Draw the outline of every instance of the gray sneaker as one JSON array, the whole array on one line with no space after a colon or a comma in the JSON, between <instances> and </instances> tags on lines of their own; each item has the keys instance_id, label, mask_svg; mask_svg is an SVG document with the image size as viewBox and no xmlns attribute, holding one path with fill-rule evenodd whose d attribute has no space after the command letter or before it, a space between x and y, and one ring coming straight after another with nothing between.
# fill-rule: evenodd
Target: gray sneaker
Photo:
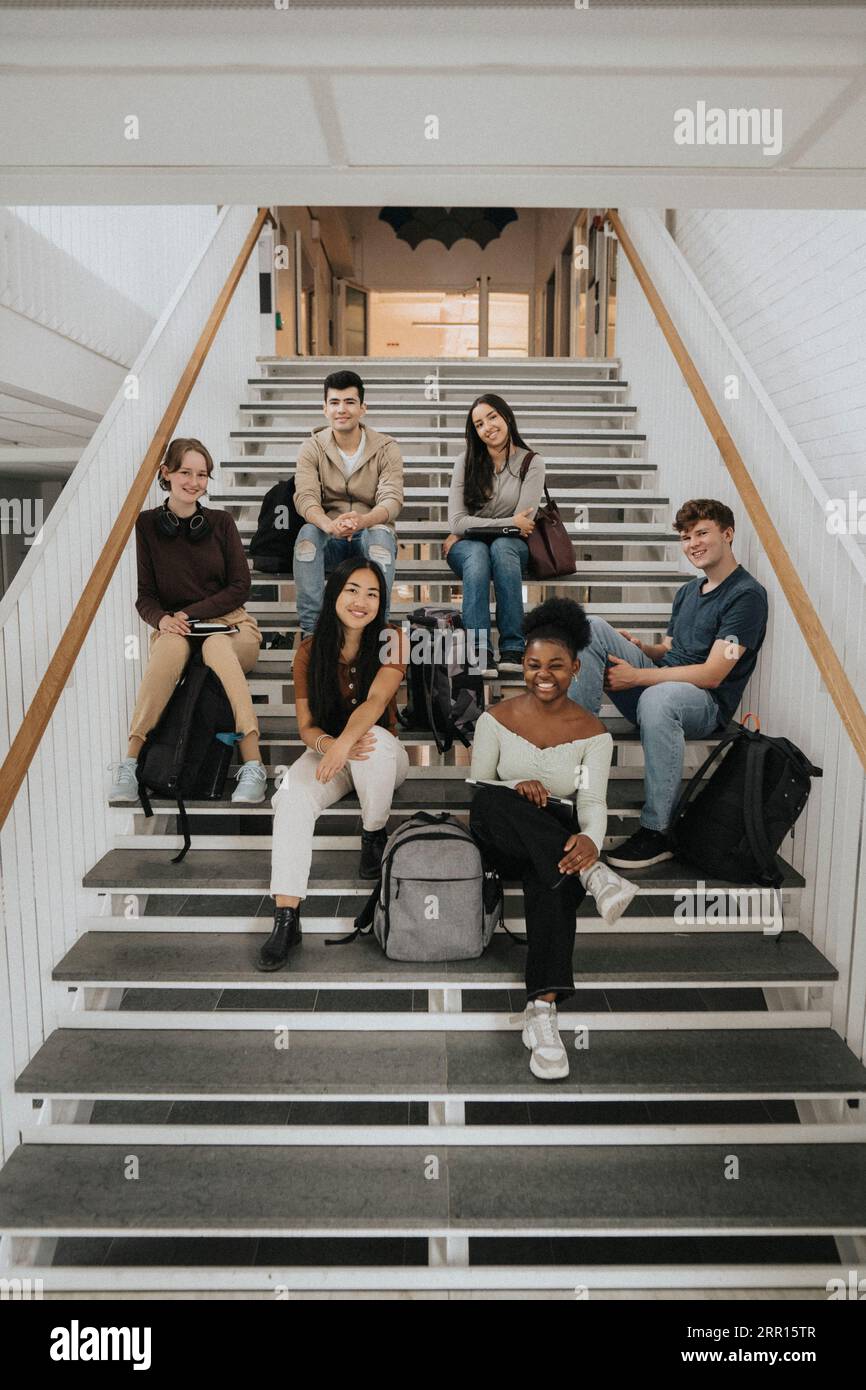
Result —
<instances>
[{"instance_id":1,"label":"gray sneaker","mask_svg":"<svg viewBox=\"0 0 866 1390\"><path fill-rule=\"evenodd\" d=\"M235 775L238 784L231 798L232 804L258 804L265 800L267 781L267 773L260 761L249 761L242 764Z\"/></svg>"},{"instance_id":2,"label":"gray sneaker","mask_svg":"<svg viewBox=\"0 0 866 1390\"><path fill-rule=\"evenodd\" d=\"M558 1030L556 1005L533 1000L526 1004L522 1036L523 1044L531 1050L530 1070L538 1079L551 1080L567 1077L569 1072L568 1058Z\"/></svg>"},{"instance_id":3,"label":"gray sneaker","mask_svg":"<svg viewBox=\"0 0 866 1390\"><path fill-rule=\"evenodd\" d=\"M608 925L615 925L637 893L638 885L630 882L622 877L608 865L600 860L596 860L588 870L581 871L578 876L585 889L595 900L599 914Z\"/></svg>"},{"instance_id":4,"label":"gray sneaker","mask_svg":"<svg viewBox=\"0 0 866 1390\"><path fill-rule=\"evenodd\" d=\"M137 757L127 757L118 764L108 764L108 770L112 773L113 779L109 792L109 801L135 802L139 800L139 795L136 775Z\"/></svg>"}]
</instances>

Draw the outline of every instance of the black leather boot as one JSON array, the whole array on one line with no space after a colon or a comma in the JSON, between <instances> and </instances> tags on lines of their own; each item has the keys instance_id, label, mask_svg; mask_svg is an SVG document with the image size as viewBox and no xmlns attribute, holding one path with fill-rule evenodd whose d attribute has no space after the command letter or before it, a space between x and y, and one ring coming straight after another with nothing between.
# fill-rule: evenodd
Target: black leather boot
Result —
<instances>
[{"instance_id":1,"label":"black leather boot","mask_svg":"<svg viewBox=\"0 0 866 1390\"><path fill-rule=\"evenodd\" d=\"M287 960L290 948L301 942L302 935L300 923L300 907L275 907L274 926L272 932L260 949L257 968L262 971L274 971L283 967Z\"/></svg>"},{"instance_id":2,"label":"black leather boot","mask_svg":"<svg viewBox=\"0 0 866 1390\"><path fill-rule=\"evenodd\" d=\"M373 880L380 878L383 852L388 836L387 827L372 831L362 829L361 836L362 843L359 874L362 879Z\"/></svg>"}]
</instances>

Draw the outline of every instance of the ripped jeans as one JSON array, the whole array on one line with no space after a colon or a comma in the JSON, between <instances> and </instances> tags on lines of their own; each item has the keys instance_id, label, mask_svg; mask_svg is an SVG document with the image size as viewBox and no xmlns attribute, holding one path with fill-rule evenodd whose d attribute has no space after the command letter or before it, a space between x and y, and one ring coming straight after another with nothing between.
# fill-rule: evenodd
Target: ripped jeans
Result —
<instances>
[{"instance_id":1,"label":"ripped jeans","mask_svg":"<svg viewBox=\"0 0 866 1390\"><path fill-rule=\"evenodd\" d=\"M394 532L386 527L373 527L361 530L350 538L337 538L329 535L313 523L306 523L299 531L294 547L293 568L299 624L302 633L310 634L314 631L322 604L326 573L350 555L377 563L384 573L386 589L389 602L396 561L397 542Z\"/></svg>"}]
</instances>

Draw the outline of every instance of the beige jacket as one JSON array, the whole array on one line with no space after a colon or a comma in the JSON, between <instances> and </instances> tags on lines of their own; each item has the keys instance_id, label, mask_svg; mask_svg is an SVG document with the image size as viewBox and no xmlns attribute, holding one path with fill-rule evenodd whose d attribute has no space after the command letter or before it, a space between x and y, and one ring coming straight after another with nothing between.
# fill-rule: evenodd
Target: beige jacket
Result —
<instances>
[{"instance_id":1,"label":"beige jacket","mask_svg":"<svg viewBox=\"0 0 866 1390\"><path fill-rule=\"evenodd\" d=\"M311 506L321 506L330 520L353 509L364 515L378 505L388 509L388 520L382 524L392 530L403 503L403 461L398 444L394 439L365 425L365 449L361 462L348 478L330 425L316 431L301 445L295 469L295 508L306 519Z\"/></svg>"}]
</instances>

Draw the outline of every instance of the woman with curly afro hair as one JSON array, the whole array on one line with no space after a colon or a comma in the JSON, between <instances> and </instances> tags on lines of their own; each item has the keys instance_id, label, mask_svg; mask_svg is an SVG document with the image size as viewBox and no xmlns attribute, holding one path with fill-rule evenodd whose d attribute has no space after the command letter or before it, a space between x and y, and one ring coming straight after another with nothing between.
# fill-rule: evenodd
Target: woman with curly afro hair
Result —
<instances>
[{"instance_id":1,"label":"woman with curly afro hair","mask_svg":"<svg viewBox=\"0 0 866 1390\"><path fill-rule=\"evenodd\" d=\"M591 628L582 606L566 598L552 598L533 609L522 621L526 644L523 665L526 692L498 703L479 717L475 729L470 776L477 783L470 812L470 827L489 859L503 876L522 880L528 951L526 967L527 1002L523 1019L523 1042L531 1051L530 1070L541 1079L556 1079L568 1075L568 1059L557 1028L556 1003L574 992L572 963L577 909L589 890L609 925L621 915L637 890L599 860L607 824L607 790L613 740L600 719L568 698L569 686L580 668L579 654L590 642Z\"/></svg>"}]
</instances>

